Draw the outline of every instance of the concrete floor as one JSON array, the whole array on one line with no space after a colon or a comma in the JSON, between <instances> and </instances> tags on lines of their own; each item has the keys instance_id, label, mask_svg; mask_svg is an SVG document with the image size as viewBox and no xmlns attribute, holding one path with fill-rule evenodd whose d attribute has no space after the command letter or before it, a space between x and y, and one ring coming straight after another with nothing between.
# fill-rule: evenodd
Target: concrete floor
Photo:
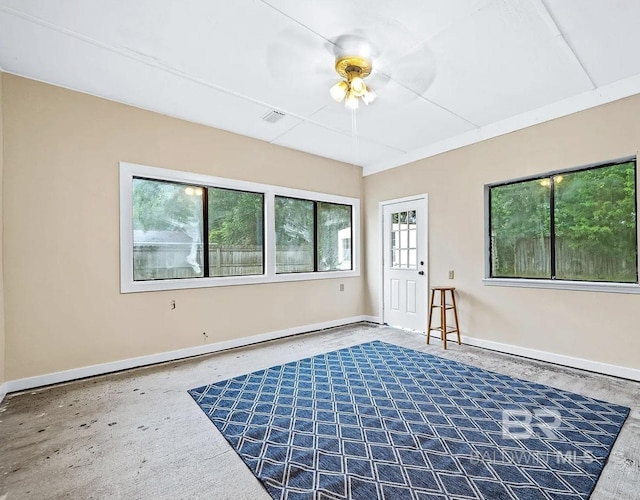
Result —
<instances>
[{"instance_id":1,"label":"concrete floor","mask_svg":"<svg viewBox=\"0 0 640 500\"><path fill-rule=\"evenodd\" d=\"M432 353L491 370L631 407L631 413L616 442L611 455L591 499L640 499L640 384L633 382L524 359L467 346L452 345L444 352L438 339L426 347L424 336L375 325L359 324L289 338L177 362L163 364L7 396L0 406L0 500L67 498L178 499L209 498L219 500L268 500L270 496L187 393L188 389L294 360L376 339Z\"/></svg>"}]
</instances>

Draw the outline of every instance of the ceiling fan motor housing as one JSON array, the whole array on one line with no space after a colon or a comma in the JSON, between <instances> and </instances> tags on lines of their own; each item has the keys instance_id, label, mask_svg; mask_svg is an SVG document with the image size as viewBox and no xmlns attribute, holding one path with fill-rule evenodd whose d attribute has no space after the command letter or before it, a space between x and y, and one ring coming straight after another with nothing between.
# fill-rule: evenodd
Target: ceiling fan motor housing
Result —
<instances>
[{"instance_id":1,"label":"ceiling fan motor housing","mask_svg":"<svg viewBox=\"0 0 640 500\"><path fill-rule=\"evenodd\" d=\"M356 77L365 78L371 74L372 68L371 61L360 56L344 56L337 59L335 65L335 70L339 75L348 80Z\"/></svg>"}]
</instances>

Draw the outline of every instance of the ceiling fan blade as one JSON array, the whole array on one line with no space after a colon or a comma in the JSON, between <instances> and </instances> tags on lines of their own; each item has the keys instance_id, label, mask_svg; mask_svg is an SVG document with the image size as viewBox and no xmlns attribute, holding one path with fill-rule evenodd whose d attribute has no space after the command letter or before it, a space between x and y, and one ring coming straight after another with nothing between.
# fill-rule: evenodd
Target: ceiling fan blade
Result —
<instances>
[{"instance_id":1,"label":"ceiling fan blade","mask_svg":"<svg viewBox=\"0 0 640 500\"><path fill-rule=\"evenodd\" d=\"M320 84L329 85L333 82L338 80L338 76L334 70L334 58L325 48L326 41L315 35L302 33L298 30L288 28L280 32L266 48L266 61L269 73L275 82L287 84L287 90L304 92L308 85L316 86Z\"/></svg>"},{"instance_id":2,"label":"ceiling fan blade","mask_svg":"<svg viewBox=\"0 0 640 500\"><path fill-rule=\"evenodd\" d=\"M436 76L436 57L427 45L423 44L396 60L392 65L390 69L390 73L392 78L401 85L419 95L424 95L433 83Z\"/></svg>"}]
</instances>

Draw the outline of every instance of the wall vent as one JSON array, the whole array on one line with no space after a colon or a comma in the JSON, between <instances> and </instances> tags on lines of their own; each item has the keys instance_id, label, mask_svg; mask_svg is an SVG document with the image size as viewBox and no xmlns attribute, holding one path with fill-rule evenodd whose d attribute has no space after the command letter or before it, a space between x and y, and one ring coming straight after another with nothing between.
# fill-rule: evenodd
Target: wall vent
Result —
<instances>
[{"instance_id":1,"label":"wall vent","mask_svg":"<svg viewBox=\"0 0 640 500\"><path fill-rule=\"evenodd\" d=\"M286 116L283 112L274 109L272 110L271 110L263 116L262 115L262 120L273 124L279 121Z\"/></svg>"}]
</instances>

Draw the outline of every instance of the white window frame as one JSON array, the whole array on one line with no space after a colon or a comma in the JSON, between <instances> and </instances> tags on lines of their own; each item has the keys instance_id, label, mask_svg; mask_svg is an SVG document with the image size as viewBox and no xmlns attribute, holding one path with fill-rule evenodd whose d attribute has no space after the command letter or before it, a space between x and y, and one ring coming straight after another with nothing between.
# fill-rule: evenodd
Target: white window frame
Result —
<instances>
[{"instance_id":1,"label":"white window frame","mask_svg":"<svg viewBox=\"0 0 640 500\"><path fill-rule=\"evenodd\" d=\"M360 199L354 198L218 177L124 162L120 162L120 287L122 293L214 287L223 286L344 278L360 276ZM264 273L260 275L217 277L207 277L134 281L133 276L133 198L132 187L134 176L157 180L260 193L264 194ZM347 205L352 207L352 270L321 271L298 273L275 274L275 215L274 211L276 195Z\"/></svg>"}]
</instances>

